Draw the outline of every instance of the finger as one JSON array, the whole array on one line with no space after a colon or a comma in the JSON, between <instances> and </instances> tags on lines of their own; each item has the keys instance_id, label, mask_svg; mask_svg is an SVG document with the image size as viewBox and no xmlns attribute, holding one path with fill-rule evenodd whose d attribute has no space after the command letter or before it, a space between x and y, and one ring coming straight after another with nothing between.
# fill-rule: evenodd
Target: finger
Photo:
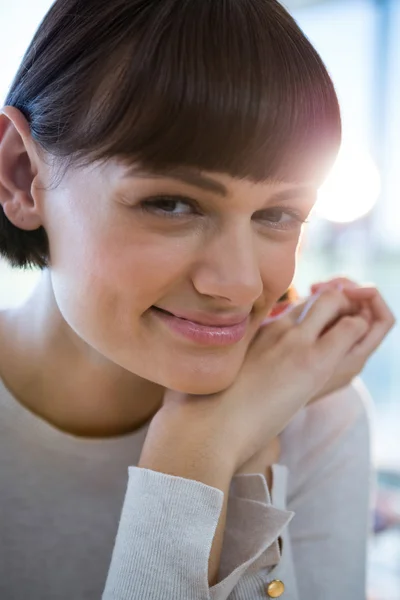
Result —
<instances>
[{"instance_id":1,"label":"finger","mask_svg":"<svg viewBox=\"0 0 400 600\"><path fill-rule=\"evenodd\" d=\"M359 307L353 303L341 292L337 290L323 290L311 298L300 315L297 323L307 337L314 339L320 336L323 331L340 317L346 314L350 314L358 311ZM297 314L293 310L288 317L292 318Z\"/></svg>"},{"instance_id":2,"label":"finger","mask_svg":"<svg viewBox=\"0 0 400 600\"><path fill-rule=\"evenodd\" d=\"M320 291L305 299L302 299L294 303L287 303L284 311L271 314L263 321L262 326L279 321L279 329L286 329L295 325L300 325L306 317L314 304L322 294L333 290L325 285ZM341 316L345 314L353 314L359 312L362 308L359 300L364 300L369 298L377 292L376 288L360 288L352 290L351 298L347 300L341 293L340 298L340 302L337 311L334 312L328 324L327 322L321 332ZM370 318L367 314L367 309L365 309L363 315L370 322ZM360 293L356 293L359 289L363 289ZM336 285L334 289L338 292Z\"/></svg>"},{"instance_id":3,"label":"finger","mask_svg":"<svg viewBox=\"0 0 400 600\"><path fill-rule=\"evenodd\" d=\"M351 301L351 306L347 312L349 315L353 314L357 314L365 319L370 326L372 325L373 321L373 317L371 309L368 302L371 297L377 293L376 287L369 289L363 293L358 293L359 289L352 289L350 294L346 294L350 290L343 290L343 291ZM332 322L323 330L322 334L332 327L338 319Z\"/></svg>"},{"instance_id":4,"label":"finger","mask_svg":"<svg viewBox=\"0 0 400 600\"><path fill-rule=\"evenodd\" d=\"M378 292L369 302L370 309L372 316L372 325L371 325L368 333L363 340L361 340L354 350L354 353L365 361L379 346L385 337L395 324L396 320L392 312L387 304Z\"/></svg>"},{"instance_id":5,"label":"finger","mask_svg":"<svg viewBox=\"0 0 400 600\"><path fill-rule=\"evenodd\" d=\"M261 333L266 327L268 330L268 336L274 338L275 336L278 338L284 333L295 326L298 318L301 314L309 301L309 297L305 299L300 299L293 303L288 304L283 312L273 315L274 316L268 315L261 324L258 334ZM255 337L259 337L257 333Z\"/></svg>"},{"instance_id":6,"label":"finger","mask_svg":"<svg viewBox=\"0 0 400 600\"><path fill-rule=\"evenodd\" d=\"M303 298L292 304L280 315L281 319L280 319L284 326L288 326L291 327L298 324L302 322L313 304L315 303L320 296L322 292L317 292L317 293L305 298Z\"/></svg>"},{"instance_id":7,"label":"finger","mask_svg":"<svg viewBox=\"0 0 400 600\"><path fill-rule=\"evenodd\" d=\"M314 292L320 291L319 290L324 287L330 287L334 288L340 285L342 289L351 288L351 287L355 288L359 287L357 283L345 277L336 277L324 282L317 282L311 286L311 291Z\"/></svg>"},{"instance_id":8,"label":"finger","mask_svg":"<svg viewBox=\"0 0 400 600\"><path fill-rule=\"evenodd\" d=\"M358 288L356 289L348 289L343 291L350 300L358 305L359 309L359 314L365 318L372 325L373 319L372 311L369 302L378 292L377 292L376 288Z\"/></svg>"},{"instance_id":9,"label":"finger","mask_svg":"<svg viewBox=\"0 0 400 600\"><path fill-rule=\"evenodd\" d=\"M372 286L371 286L366 287L348 288L343 288L344 293L346 293L349 297L356 298L370 298L379 293L376 287Z\"/></svg>"},{"instance_id":10,"label":"finger","mask_svg":"<svg viewBox=\"0 0 400 600\"><path fill-rule=\"evenodd\" d=\"M320 351L327 354L332 359L339 360L348 354L360 340L364 338L369 328L368 322L362 317L358 315L347 315L339 319L337 323L327 331L324 335L320 337L317 343Z\"/></svg>"},{"instance_id":11,"label":"finger","mask_svg":"<svg viewBox=\"0 0 400 600\"><path fill-rule=\"evenodd\" d=\"M362 302L361 300L361 308L359 314L361 316L366 319L370 326L371 324L372 326L373 318L372 311L367 301L363 300Z\"/></svg>"},{"instance_id":12,"label":"finger","mask_svg":"<svg viewBox=\"0 0 400 600\"><path fill-rule=\"evenodd\" d=\"M316 301L317 301L321 294L321 292L317 292L307 299L307 301L302 304L301 307L299 305L299 311L292 313L292 318L295 318L297 325L302 323Z\"/></svg>"},{"instance_id":13,"label":"finger","mask_svg":"<svg viewBox=\"0 0 400 600\"><path fill-rule=\"evenodd\" d=\"M368 305L373 317L374 321L378 322L387 323L389 330L395 323L395 318L393 313L384 299L380 293L376 288L365 288L370 291L370 293L366 292L363 298L363 302ZM352 290L348 295L349 296L355 298L355 294ZM361 295L358 296L361 298Z\"/></svg>"},{"instance_id":14,"label":"finger","mask_svg":"<svg viewBox=\"0 0 400 600\"><path fill-rule=\"evenodd\" d=\"M314 293L323 289L338 289L343 291L351 297L357 298L360 297L369 297L378 292L375 286L360 286L354 283L350 283L346 284L336 281L335 283L321 284L322 285L317 284L311 288Z\"/></svg>"}]
</instances>

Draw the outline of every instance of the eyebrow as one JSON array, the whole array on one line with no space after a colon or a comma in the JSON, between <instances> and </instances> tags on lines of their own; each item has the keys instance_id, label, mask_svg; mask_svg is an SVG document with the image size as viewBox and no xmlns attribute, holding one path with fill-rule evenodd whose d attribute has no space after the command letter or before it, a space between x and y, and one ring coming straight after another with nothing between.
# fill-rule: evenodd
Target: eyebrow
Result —
<instances>
[{"instance_id":1,"label":"eyebrow","mask_svg":"<svg viewBox=\"0 0 400 600\"><path fill-rule=\"evenodd\" d=\"M164 178L170 178L178 180L182 182L202 189L206 191L216 193L222 196L227 196L228 192L225 186L221 183L199 172L193 170L178 168L162 171L153 172L151 171L144 171L137 167L133 167L128 170L123 178L136 177L157 179Z\"/></svg>"},{"instance_id":2,"label":"eyebrow","mask_svg":"<svg viewBox=\"0 0 400 600\"><path fill-rule=\"evenodd\" d=\"M216 193L221 196L225 197L229 194L227 188L220 182L195 170L186 168L177 168L159 171L156 172L143 170L139 167L133 166L124 174L123 178L137 177L142 178L157 179L172 178L192 186L197 187L206 191ZM279 191L271 195L270 201L279 202L283 202L294 198L315 201L317 194L317 189L311 186L305 185L296 185L291 188Z\"/></svg>"},{"instance_id":3,"label":"eyebrow","mask_svg":"<svg viewBox=\"0 0 400 600\"><path fill-rule=\"evenodd\" d=\"M303 185L299 185L288 189L277 192L274 194L272 194L270 200L276 202L283 202L287 200L296 199L315 202L317 198L317 189L311 186Z\"/></svg>"}]
</instances>

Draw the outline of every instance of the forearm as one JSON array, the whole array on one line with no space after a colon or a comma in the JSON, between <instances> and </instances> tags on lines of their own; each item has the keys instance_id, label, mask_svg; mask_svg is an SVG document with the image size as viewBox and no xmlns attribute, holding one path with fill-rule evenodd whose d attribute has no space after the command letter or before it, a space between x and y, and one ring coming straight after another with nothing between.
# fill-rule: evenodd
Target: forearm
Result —
<instances>
[{"instance_id":1,"label":"forearm","mask_svg":"<svg viewBox=\"0 0 400 600\"><path fill-rule=\"evenodd\" d=\"M225 452L219 438L213 434L207 423L196 422L196 428L189 427L185 419L177 416L160 411L154 418L149 429L138 466L160 472L198 481L221 490L224 494L224 502L214 537L210 554L208 577L210 587L217 583L218 572L225 528L227 507L230 483L235 471L233 460L229 456L229 452Z\"/></svg>"}]
</instances>

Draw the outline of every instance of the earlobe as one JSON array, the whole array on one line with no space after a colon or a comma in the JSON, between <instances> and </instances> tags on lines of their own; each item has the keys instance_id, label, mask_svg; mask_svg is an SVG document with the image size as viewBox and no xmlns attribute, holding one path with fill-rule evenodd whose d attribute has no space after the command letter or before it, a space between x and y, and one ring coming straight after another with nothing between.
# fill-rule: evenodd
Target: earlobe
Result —
<instances>
[{"instance_id":1,"label":"earlobe","mask_svg":"<svg viewBox=\"0 0 400 600\"><path fill-rule=\"evenodd\" d=\"M3 108L0 114L0 203L7 218L14 226L26 230L34 230L39 228L42 223L36 200L32 194L34 180L36 176L36 168L35 159L37 158L30 132L29 125L22 113L14 107L8 106Z\"/></svg>"},{"instance_id":2,"label":"earlobe","mask_svg":"<svg viewBox=\"0 0 400 600\"><path fill-rule=\"evenodd\" d=\"M13 225L24 230L37 230L42 224L40 217L35 210L34 203L23 197L21 193L17 193L11 198L2 203L0 195L0 204L2 204L4 214Z\"/></svg>"}]
</instances>

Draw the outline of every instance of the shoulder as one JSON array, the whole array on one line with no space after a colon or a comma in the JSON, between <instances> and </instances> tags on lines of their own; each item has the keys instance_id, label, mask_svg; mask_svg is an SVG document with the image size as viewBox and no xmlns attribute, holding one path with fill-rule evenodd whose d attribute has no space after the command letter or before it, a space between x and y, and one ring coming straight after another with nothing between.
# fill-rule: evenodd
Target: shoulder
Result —
<instances>
[{"instance_id":1,"label":"shoulder","mask_svg":"<svg viewBox=\"0 0 400 600\"><path fill-rule=\"evenodd\" d=\"M355 378L350 385L324 397L306 407L295 416L281 435L282 462L288 466L298 483L304 477L321 476L323 472L330 471L343 465L360 464L367 466L371 459L370 452L371 422L374 410L371 396L363 381L359 378Z\"/></svg>"},{"instance_id":2,"label":"shoulder","mask_svg":"<svg viewBox=\"0 0 400 600\"><path fill-rule=\"evenodd\" d=\"M355 377L351 384L308 405L296 415L289 424L284 434L288 438L296 433L308 433L311 437L315 436L320 437L326 435L332 435L335 431L338 435L347 431L360 422L367 425L372 421L374 410L373 401L367 387L360 377Z\"/></svg>"}]
</instances>

